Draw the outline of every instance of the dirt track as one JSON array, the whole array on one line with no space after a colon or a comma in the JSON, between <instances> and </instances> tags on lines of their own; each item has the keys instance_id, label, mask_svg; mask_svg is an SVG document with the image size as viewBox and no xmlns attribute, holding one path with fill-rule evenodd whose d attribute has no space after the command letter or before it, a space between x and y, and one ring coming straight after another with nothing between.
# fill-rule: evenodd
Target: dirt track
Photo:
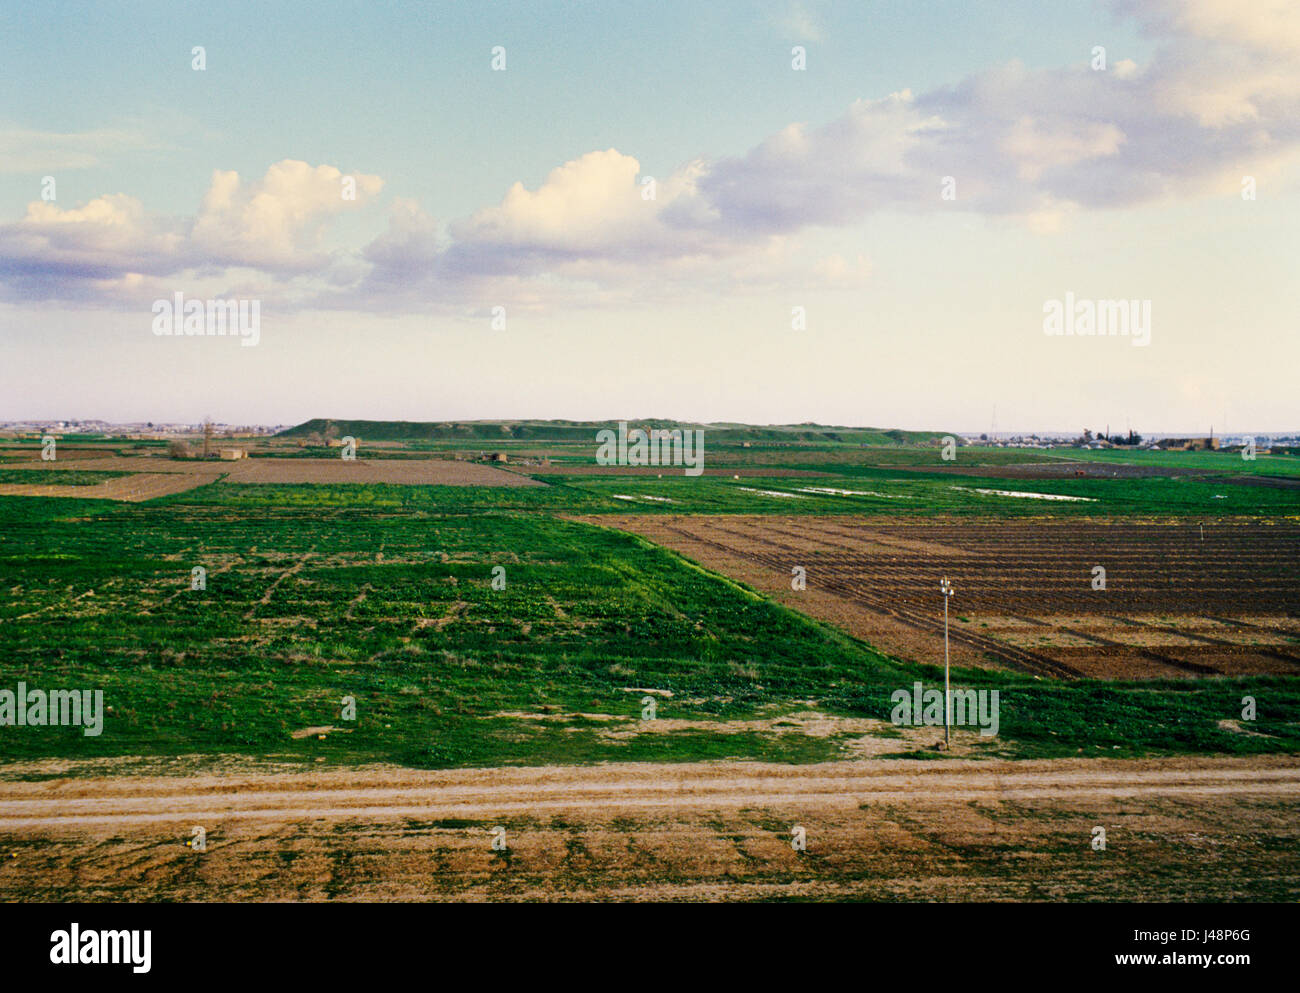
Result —
<instances>
[{"instance_id":1,"label":"dirt track","mask_svg":"<svg viewBox=\"0 0 1300 993\"><path fill-rule=\"evenodd\" d=\"M0 832L34 829L107 827L187 821L194 819L282 821L310 818L436 816L483 817L514 813L660 808L667 810L748 806L851 806L874 802L906 802L920 791L952 803L981 799L991 800L1245 794L1300 795L1300 760L1279 759L1107 762L858 762L800 766L749 764L628 765L419 772L359 772L266 777L113 779L0 784Z\"/></svg>"},{"instance_id":2,"label":"dirt track","mask_svg":"<svg viewBox=\"0 0 1300 993\"><path fill-rule=\"evenodd\" d=\"M375 769L311 774L78 779L0 783L0 899L259 899L263 900L592 899L1296 899L1300 894L1300 758L1027 762L854 762L799 767L735 763L445 771ZM185 845L194 825L207 831L207 851L194 852ZM796 824L807 831L807 851L793 851L790 832ZM1107 849L1096 852L1091 844L1095 826L1107 828ZM506 828L507 850L493 851L491 828Z\"/></svg>"}]
</instances>

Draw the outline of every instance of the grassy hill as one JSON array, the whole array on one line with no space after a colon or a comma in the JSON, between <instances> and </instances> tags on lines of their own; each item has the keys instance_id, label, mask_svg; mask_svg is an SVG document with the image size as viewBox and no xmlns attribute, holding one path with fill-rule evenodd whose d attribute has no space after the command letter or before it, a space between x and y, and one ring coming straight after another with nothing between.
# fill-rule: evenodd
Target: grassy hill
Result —
<instances>
[{"instance_id":1,"label":"grassy hill","mask_svg":"<svg viewBox=\"0 0 1300 993\"><path fill-rule=\"evenodd\" d=\"M618 421L528 420L506 421L420 422L315 418L281 432L279 437L304 438L315 434L340 437L349 435L369 441L593 441L597 432L603 429L617 429ZM943 433L809 424L761 426L731 423L713 424L674 421L660 418L628 420L629 427L706 429L712 442L813 443L839 443L877 445L929 444Z\"/></svg>"}]
</instances>

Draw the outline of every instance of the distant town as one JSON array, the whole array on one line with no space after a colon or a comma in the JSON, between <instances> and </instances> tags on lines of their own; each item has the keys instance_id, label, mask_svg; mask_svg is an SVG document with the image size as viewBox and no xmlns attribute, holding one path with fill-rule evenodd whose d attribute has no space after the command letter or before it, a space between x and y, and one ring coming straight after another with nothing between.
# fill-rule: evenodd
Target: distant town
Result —
<instances>
[{"instance_id":1,"label":"distant town","mask_svg":"<svg viewBox=\"0 0 1300 993\"><path fill-rule=\"evenodd\" d=\"M1253 442L1257 451L1300 449L1300 433L1216 434L1212 431L1202 436L1153 433L1147 436L1131 431L1124 434L1109 434L1107 429L1096 431L1085 429L1080 432L1045 432L1037 433L996 432L964 433L956 435L961 445L1048 450L1062 448L1173 451L1237 451ZM273 436L293 426L289 424L239 424L219 422L112 422L98 419L0 420L0 439L40 438L46 435L146 441L164 441L205 436L211 439L249 439Z\"/></svg>"},{"instance_id":2,"label":"distant town","mask_svg":"<svg viewBox=\"0 0 1300 993\"><path fill-rule=\"evenodd\" d=\"M292 425L261 425L196 422L138 422L116 423L96 419L88 420L44 420L0 421L0 438L40 437L46 434L78 435L113 439L165 441L180 437L190 437L204 434L206 427L213 436L225 438L252 438L270 436L286 429Z\"/></svg>"},{"instance_id":3,"label":"distant town","mask_svg":"<svg viewBox=\"0 0 1300 993\"><path fill-rule=\"evenodd\" d=\"M1257 452L1293 449L1300 445L1300 434L1245 434L1190 436L1155 434L1145 437L1135 432L1109 435L1104 431L1095 432L1086 429L1079 435L1049 433L1039 434L991 433L965 434L960 437L963 445L1013 448L1048 449L1067 448L1097 450L1106 449L1165 451L1239 451L1253 444Z\"/></svg>"}]
</instances>

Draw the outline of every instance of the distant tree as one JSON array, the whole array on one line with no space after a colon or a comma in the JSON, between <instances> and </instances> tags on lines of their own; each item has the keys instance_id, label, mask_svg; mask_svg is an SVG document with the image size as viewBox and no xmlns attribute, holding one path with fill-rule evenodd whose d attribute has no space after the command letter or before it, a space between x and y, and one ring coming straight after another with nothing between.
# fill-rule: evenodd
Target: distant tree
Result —
<instances>
[{"instance_id":1,"label":"distant tree","mask_svg":"<svg viewBox=\"0 0 1300 993\"><path fill-rule=\"evenodd\" d=\"M1117 434L1106 439L1113 445L1122 446L1134 446L1141 443L1142 437L1130 430L1129 435L1123 435Z\"/></svg>"},{"instance_id":2,"label":"distant tree","mask_svg":"<svg viewBox=\"0 0 1300 993\"><path fill-rule=\"evenodd\" d=\"M168 453L171 458L188 458L191 454L191 450L189 444L185 441L181 439L172 439L168 445Z\"/></svg>"}]
</instances>

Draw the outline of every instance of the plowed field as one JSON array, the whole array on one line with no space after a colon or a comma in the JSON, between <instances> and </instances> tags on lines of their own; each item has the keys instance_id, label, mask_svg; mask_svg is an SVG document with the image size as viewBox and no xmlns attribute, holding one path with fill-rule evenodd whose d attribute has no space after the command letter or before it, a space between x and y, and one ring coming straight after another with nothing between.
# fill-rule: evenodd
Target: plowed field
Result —
<instances>
[{"instance_id":1,"label":"plowed field","mask_svg":"<svg viewBox=\"0 0 1300 993\"><path fill-rule=\"evenodd\" d=\"M136 502L185 491L214 482L224 476L228 482L243 484L376 484L478 486L544 486L527 476L476 463L439 459L344 459L266 458L227 461L172 460L159 457L110 457L44 462L32 460L7 464L5 469L101 471L127 472L131 475L88 486L0 484L0 495L122 500Z\"/></svg>"},{"instance_id":2,"label":"plowed field","mask_svg":"<svg viewBox=\"0 0 1300 993\"><path fill-rule=\"evenodd\" d=\"M942 522L856 518L641 516L592 521L633 531L780 598L785 603L839 625L888 652L920 661L942 662L942 577L948 577L957 592L949 604L954 662L968 665L1002 665L1041 675L1133 678L1234 674L1300 674L1300 526L1293 523L1212 521L1204 524L1038 520ZM806 568L807 590L791 590L793 568ZM1105 568L1105 589L1093 589L1096 566Z\"/></svg>"}]
</instances>

